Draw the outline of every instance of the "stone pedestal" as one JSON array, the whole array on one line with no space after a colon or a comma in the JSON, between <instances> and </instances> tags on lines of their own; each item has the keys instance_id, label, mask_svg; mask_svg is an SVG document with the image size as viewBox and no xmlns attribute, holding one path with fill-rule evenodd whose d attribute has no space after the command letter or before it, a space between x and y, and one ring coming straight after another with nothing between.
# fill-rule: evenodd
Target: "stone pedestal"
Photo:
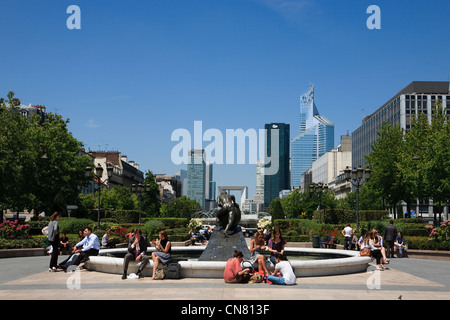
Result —
<instances>
[{"instance_id":1,"label":"stone pedestal","mask_svg":"<svg viewBox=\"0 0 450 320\"><path fill-rule=\"evenodd\" d=\"M199 261L226 261L231 258L233 258L234 250L241 251L243 254L245 260L249 260L251 255L243 234L240 228L241 227L237 227L235 233L226 237L224 235L222 230L215 229L212 233L205 249L199 259Z\"/></svg>"}]
</instances>

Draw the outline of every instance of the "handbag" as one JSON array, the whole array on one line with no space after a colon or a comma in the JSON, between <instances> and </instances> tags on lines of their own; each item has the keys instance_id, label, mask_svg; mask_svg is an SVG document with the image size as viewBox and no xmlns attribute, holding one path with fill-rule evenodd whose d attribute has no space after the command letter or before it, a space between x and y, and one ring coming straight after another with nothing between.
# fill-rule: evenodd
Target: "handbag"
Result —
<instances>
[{"instance_id":1,"label":"handbag","mask_svg":"<svg viewBox=\"0 0 450 320\"><path fill-rule=\"evenodd\" d=\"M370 256L371 254L371 253L370 249L363 248L365 249L361 249L360 254L360 256Z\"/></svg>"},{"instance_id":2,"label":"handbag","mask_svg":"<svg viewBox=\"0 0 450 320\"><path fill-rule=\"evenodd\" d=\"M155 280L163 280L165 278L165 274L164 269L160 268L158 268L157 270L156 268L155 275Z\"/></svg>"}]
</instances>

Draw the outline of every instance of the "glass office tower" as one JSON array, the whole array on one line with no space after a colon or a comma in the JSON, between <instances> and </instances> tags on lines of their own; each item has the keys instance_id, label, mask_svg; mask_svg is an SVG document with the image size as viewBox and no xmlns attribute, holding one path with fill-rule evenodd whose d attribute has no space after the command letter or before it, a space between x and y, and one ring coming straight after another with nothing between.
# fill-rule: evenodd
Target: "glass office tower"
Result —
<instances>
[{"instance_id":1,"label":"glass office tower","mask_svg":"<svg viewBox=\"0 0 450 320\"><path fill-rule=\"evenodd\" d=\"M205 200L206 192L205 188L206 184L206 171L205 150L201 149L189 149L188 152L187 177L187 197L191 199L195 200L204 208L205 204Z\"/></svg>"},{"instance_id":2,"label":"glass office tower","mask_svg":"<svg viewBox=\"0 0 450 320\"><path fill-rule=\"evenodd\" d=\"M269 124L265 124L266 136L266 157L270 157L272 159L269 164L266 158L264 169L264 204L267 208L273 199L279 196L280 191L290 189L290 172L289 167L290 145L290 125L283 123L273 123ZM272 141L272 137L278 137L278 141ZM272 130L277 130L277 134L272 134ZM273 149L278 149L278 155ZM278 170L273 170L275 165Z\"/></svg>"},{"instance_id":3,"label":"glass office tower","mask_svg":"<svg viewBox=\"0 0 450 320\"><path fill-rule=\"evenodd\" d=\"M334 143L334 124L324 117L320 115L314 102L314 86L311 84L309 91L304 94L300 97L300 134L291 140L291 148L292 152L291 159L291 165L292 187L296 188L301 185L301 179L303 174L312 167L312 163L325 153L333 149Z\"/></svg>"}]
</instances>

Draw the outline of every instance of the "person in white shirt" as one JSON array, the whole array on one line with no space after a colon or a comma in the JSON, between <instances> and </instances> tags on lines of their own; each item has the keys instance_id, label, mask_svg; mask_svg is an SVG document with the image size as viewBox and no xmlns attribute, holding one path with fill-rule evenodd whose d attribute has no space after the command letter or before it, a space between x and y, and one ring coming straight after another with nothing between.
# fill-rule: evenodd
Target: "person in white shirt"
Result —
<instances>
[{"instance_id":1,"label":"person in white shirt","mask_svg":"<svg viewBox=\"0 0 450 320\"><path fill-rule=\"evenodd\" d=\"M344 243L344 250L348 250L351 244L352 237L353 235L353 231L351 227L350 228L350 223L346 224L348 225L340 232L344 235L345 238Z\"/></svg>"},{"instance_id":2,"label":"person in white shirt","mask_svg":"<svg viewBox=\"0 0 450 320\"><path fill-rule=\"evenodd\" d=\"M275 257L277 263L276 263L274 272L268 276L267 280L275 284L286 285L296 285L296 277L291 264L283 254L276 254ZM279 272L281 275L279 278L277 275Z\"/></svg>"},{"instance_id":3,"label":"person in white shirt","mask_svg":"<svg viewBox=\"0 0 450 320\"><path fill-rule=\"evenodd\" d=\"M373 231L369 231L366 238L362 241L361 246L361 250L366 248L370 249L371 253L371 256L375 259L376 259L377 266L377 270L378 270L382 271L386 269L383 263L383 259L382 254L380 249L375 246L375 235Z\"/></svg>"},{"instance_id":4,"label":"person in white shirt","mask_svg":"<svg viewBox=\"0 0 450 320\"><path fill-rule=\"evenodd\" d=\"M78 243L74 247L74 253L81 253L73 263L73 265L78 265L85 262L89 260L89 256L97 256L99 252L100 248L100 242L97 236L92 232L92 228L86 226L83 233L85 237Z\"/></svg>"}]
</instances>

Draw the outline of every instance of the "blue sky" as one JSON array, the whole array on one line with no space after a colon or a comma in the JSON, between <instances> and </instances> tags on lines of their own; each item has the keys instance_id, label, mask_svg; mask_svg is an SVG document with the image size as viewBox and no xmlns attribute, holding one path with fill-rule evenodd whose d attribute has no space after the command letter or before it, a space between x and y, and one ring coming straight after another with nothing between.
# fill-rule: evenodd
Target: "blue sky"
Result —
<instances>
[{"instance_id":1,"label":"blue sky","mask_svg":"<svg viewBox=\"0 0 450 320\"><path fill-rule=\"evenodd\" d=\"M291 124L291 138L298 134L299 97L314 83L316 103L320 113L335 124L335 146L339 143L340 136L354 130L360 125L362 117L371 113L412 81L448 81L450 73L449 0L420 1L354 0L140 0L128 1L0 0L0 88L3 98L12 89L24 104L43 104L51 111L70 119L69 130L91 150L106 149L118 150L140 164L142 170L171 174L186 167L173 165L170 152L177 143L170 140L172 132L180 127L193 132L194 121L203 121L203 131L212 127L225 133L226 129L262 129L265 123L282 122ZM247 185L253 195L256 181L254 165L216 165L214 177L218 185ZM70 30L66 27L67 7L74 4L81 8L81 30ZM381 8L381 30L369 30L366 26L367 8L374 4Z\"/></svg>"}]
</instances>

